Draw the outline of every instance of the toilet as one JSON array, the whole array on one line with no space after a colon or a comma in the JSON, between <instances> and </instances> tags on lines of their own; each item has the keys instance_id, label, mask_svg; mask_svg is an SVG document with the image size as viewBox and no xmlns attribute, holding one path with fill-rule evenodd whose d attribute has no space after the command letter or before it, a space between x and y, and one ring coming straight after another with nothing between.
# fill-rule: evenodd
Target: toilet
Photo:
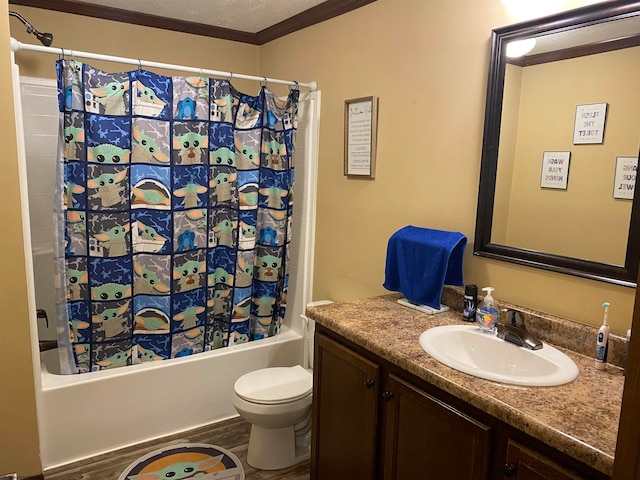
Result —
<instances>
[{"instance_id":1,"label":"toilet","mask_svg":"<svg viewBox=\"0 0 640 480\"><path fill-rule=\"evenodd\" d=\"M232 402L239 415L252 424L247 457L247 461L252 467L262 470L276 470L286 468L308 459L310 455L311 439L311 413L313 378L312 370L299 365L288 367L272 367L256 370L243 375L235 382ZM300 315L304 325L303 344L303 366L313 367L313 334L315 322L304 315ZM320 300L306 304L310 306L325 305L335 303L330 300Z\"/></svg>"},{"instance_id":2,"label":"toilet","mask_svg":"<svg viewBox=\"0 0 640 480\"><path fill-rule=\"evenodd\" d=\"M239 415L252 424L247 457L247 462L254 468L264 470L276 470L286 468L309 458L310 454L312 390L313 376L311 371L297 365L290 367L271 367L250 372L242 376L235 382L232 402Z\"/></svg>"}]
</instances>

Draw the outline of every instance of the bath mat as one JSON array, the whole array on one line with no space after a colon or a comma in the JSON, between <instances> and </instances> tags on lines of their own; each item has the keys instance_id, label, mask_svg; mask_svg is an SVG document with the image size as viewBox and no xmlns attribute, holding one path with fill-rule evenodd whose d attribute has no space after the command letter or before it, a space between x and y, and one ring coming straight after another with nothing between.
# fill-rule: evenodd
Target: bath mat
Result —
<instances>
[{"instance_id":1,"label":"bath mat","mask_svg":"<svg viewBox=\"0 0 640 480\"><path fill-rule=\"evenodd\" d=\"M184 443L186 444L173 445L153 451L136 460L121 474L118 480L158 480L162 479L181 480L191 479L206 480L244 480L245 476L241 463L237 457L229 451L213 445L194 443Z\"/></svg>"}]
</instances>

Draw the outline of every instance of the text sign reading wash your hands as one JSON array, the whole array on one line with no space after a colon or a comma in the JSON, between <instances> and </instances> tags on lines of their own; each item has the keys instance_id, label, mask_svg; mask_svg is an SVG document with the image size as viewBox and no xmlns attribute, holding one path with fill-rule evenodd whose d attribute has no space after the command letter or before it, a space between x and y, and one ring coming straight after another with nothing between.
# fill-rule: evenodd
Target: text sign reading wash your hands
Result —
<instances>
[{"instance_id":1,"label":"text sign reading wash your hands","mask_svg":"<svg viewBox=\"0 0 640 480\"><path fill-rule=\"evenodd\" d=\"M566 151L546 151L543 155L543 159L541 179L541 188L567 189L568 176L570 156L570 152Z\"/></svg>"}]
</instances>

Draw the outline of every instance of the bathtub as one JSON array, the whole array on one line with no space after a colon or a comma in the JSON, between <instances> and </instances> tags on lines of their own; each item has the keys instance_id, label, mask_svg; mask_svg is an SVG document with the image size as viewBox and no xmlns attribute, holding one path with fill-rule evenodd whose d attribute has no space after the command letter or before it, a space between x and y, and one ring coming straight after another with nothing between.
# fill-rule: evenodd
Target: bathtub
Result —
<instances>
[{"instance_id":1,"label":"bathtub","mask_svg":"<svg viewBox=\"0 0 640 480\"><path fill-rule=\"evenodd\" d=\"M236 416L231 400L235 379L249 371L270 366L285 366L301 363L303 352L303 336L296 331L285 327L278 336L186 357L78 375L60 375L58 353L55 349L41 353L41 385L39 413L41 456L43 468L48 469L148 440L188 430Z\"/></svg>"}]
</instances>

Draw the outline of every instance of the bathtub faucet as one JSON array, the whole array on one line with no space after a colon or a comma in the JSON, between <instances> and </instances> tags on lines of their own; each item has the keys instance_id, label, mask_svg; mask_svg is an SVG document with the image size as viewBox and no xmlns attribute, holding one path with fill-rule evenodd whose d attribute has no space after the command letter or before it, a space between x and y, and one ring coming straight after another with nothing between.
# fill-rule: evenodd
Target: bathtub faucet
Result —
<instances>
[{"instance_id":1,"label":"bathtub faucet","mask_svg":"<svg viewBox=\"0 0 640 480\"><path fill-rule=\"evenodd\" d=\"M56 349L58 347L57 342L57 340L39 340L39 348L40 352L44 352L50 350ZM0 479L1 480L1 476Z\"/></svg>"},{"instance_id":2,"label":"bathtub faucet","mask_svg":"<svg viewBox=\"0 0 640 480\"><path fill-rule=\"evenodd\" d=\"M41 319L42 317L45 321L45 324L48 329L49 325L48 318L46 311L43 309L37 309L36 312L37 319Z\"/></svg>"}]
</instances>

